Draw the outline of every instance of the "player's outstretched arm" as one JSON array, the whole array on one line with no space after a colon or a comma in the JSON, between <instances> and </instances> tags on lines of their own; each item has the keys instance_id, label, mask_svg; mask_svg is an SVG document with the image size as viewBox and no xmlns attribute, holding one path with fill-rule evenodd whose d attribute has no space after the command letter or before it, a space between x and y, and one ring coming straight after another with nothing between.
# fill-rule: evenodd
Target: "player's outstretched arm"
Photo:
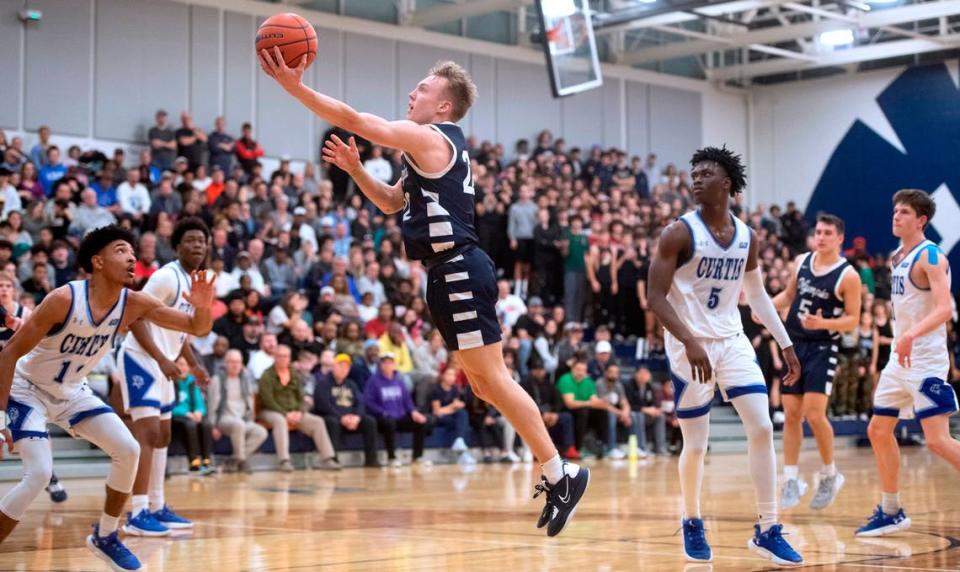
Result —
<instances>
[{"instance_id":1,"label":"player's outstretched arm","mask_svg":"<svg viewBox=\"0 0 960 572\"><path fill-rule=\"evenodd\" d=\"M183 293L183 297L194 306L195 312L193 316L166 306L153 296L139 292L130 292L128 302L129 312L122 327L127 328L137 320L145 319L165 328L188 333L197 336L206 336L212 328L212 319L211 308L215 292L216 275L208 277L205 270L191 272L191 290L189 294Z\"/></svg>"},{"instance_id":2,"label":"player's outstretched arm","mask_svg":"<svg viewBox=\"0 0 960 572\"><path fill-rule=\"evenodd\" d=\"M144 320L140 320L131 324L129 330L134 337L147 354L158 363L163 374L170 379L177 379L180 373L179 368L176 364L168 359L156 345L148 329Z\"/></svg>"},{"instance_id":3,"label":"player's outstretched arm","mask_svg":"<svg viewBox=\"0 0 960 572\"><path fill-rule=\"evenodd\" d=\"M788 371L783 380L784 385L792 385L799 379L800 371L800 365L791 340L772 300L766 291L758 261L758 242L755 234L751 234L751 240L744 275L743 287L746 298L751 309L759 318L783 352L784 359L787 363Z\"/></svg>"},{"instance_id":4,"label":"player's outstretched arm","mask_svg":"<svg viewBox=\"0 0 960 572\"><path fill-rule=\"evenodd\" d=\"M439 164L449 163L449 144L435 129L408 120L390 121L372 114L359 112L343 102L318 92L303 84L302 76L306 66L307 57L303 56L298 66L293 68L287 66L278 47L274 47L273 52L262 50L258 55L262 70L289 93L326 122L356 134L365 139L383 146L401 150L411 155L423 166L422 160L430 158L432 154L438 153L447 157Z\"/></svg>"},{"instance_id":5,"label":"player's outstretched arm","mask_svg":"<svg viewBox=\"0 0 960 572\"><path fill-rule=\"evenodd\" d=\"M0 411L6 410L16 364L18 359L32 350L56 325L61 324L66 320L72 301L72 296L69 286L61 286L46 296L34 312L30 319L21 324L7 344L0 353Z\"/></svg>"}]
</instances>

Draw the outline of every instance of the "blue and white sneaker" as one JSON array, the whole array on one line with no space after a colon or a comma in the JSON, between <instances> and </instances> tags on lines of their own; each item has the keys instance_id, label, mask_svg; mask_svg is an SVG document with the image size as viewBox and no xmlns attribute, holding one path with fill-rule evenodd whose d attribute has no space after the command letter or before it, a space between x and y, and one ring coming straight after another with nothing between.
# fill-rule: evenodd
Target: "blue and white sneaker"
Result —
<instances>
[{"instance_id":1,"label":"blue and white sneaker","mask_svg":"<svg viewBox=\"0 0 960 572\"><path fill-rule=\"evenodd\" d=\"M142 510L136 516L132 516L131 513L127 513L127 522L122 528L125 534L134 536L155 537L168 536L171 532L169 528L159 522L149 510Z\"/></svg>"},{"instance_id":2,"label":"blue and white sneaker","mask_svg":"<svg viewBox=\"0 0 960 572\"><path fill-rule=\"evenodd\" d=\"M748 548L763 557L779 565L786 566L803 564L803 557L791 547L789 543L783 538L782 524L776 524L766 531L761 533L760 526L755 524L755 536L748 541Z\"/></svg>"},{"instance_id":3,"label":"blue and white sneaker","mask_svg":"<svg viewBox=\"0 0 960 572\"><path fill-rule=\"evenodd\" d=\"M911 525L911 519L906 516L902 508L898 512L896 515L889 515L883 512L882 508L878 505L866 525L860 528L855 532L855 536L862 537L872 537L889 535L909 529Z\"/></svg>"},{"instance_id":4,"label":"blue and white sneaker","mask_svg":"<svg viewBox=\"0 0 960 572\"><path fill-rule=\"evenodd\" d=\"M193 528L193 522L178 515L167 505L164 505L160 510L152 513L152 515L157 522L171 530L188 529Z\"/></svg>"},{"instance_id":5,"label":"blue and white sneaker","mask_svg":"<svg viewBox=\"0 0 960 572\"><path fill-rule=\"evenodd\" d=\"M93 523L93 533L87 537L86 543L95 556L104 561L116 572L141 570L142 566L139 560L120 540L116 531L104 537L99 536L99 523Z\"/></svg>"},{"instance_id":6,"label":"blue and white sneaker","mask_svg":"<svg viewBox=\"0 0 960 572\"><path fill-rule=\"evenodd\" d=\"M698 518L692 518L682 520L682 526L684 553L687 560L693 562L712 562L712 551L705 537L705 530L703 520Z\"/></svg>"}]
</instances>

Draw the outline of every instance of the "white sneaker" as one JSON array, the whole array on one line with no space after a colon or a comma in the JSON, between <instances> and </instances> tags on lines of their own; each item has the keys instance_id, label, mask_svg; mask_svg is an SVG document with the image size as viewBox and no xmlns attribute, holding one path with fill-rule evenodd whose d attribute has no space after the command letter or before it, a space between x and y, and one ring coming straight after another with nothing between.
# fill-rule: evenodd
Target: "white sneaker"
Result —
<instances>
[{"instance_id":1,"label":"white sneaker","mask_svg":"<svg viewBox=\"0 0 960 572\"><path fill-rule=\"evenodd\" d=\"M508 451L503 458L511 463L517 463L521 462L521 458L513 451Z\"/></svg>"},{"instance_id":2,"label":"white sneaker","mask_svg":"<svg viewBox=\"0 0 960 572\"><path fill-rule=\"evenodd\" d=\"M613 448L609 453L609 458L613 460L620 460L625 459L626 455L623 451L618 448Z\"/></svg>"},{"instance_id":3,"label":"white sneaker","mask_svg":"<svg viewBox=\"0 0 960 572\"><path fill-rule=\"evenodd\" d=\"M457 463L463 465L474 465L478 462L469 452L465 451L459 455Z\"/></svg>"},{"instance_id":4,"label":"white sneaker","mask_svg":"<svg viewBox=\"0 0 960 572\"><path fill-rule=\"evenodd\" d=\"M389 461L389 466L394 468L398 468L403 466L403 465L402 461L398 458L393 459Z\"/></svg>"},{"instance_id":5,"label":"white sneaker","mask_svg":"<svg viewBox=\"0 0 960 572\"><path fill-rule=\"evenodd\" d=\"M421 457L415 460L414 459L414 464L423 467L432 467L433 465L432 461L423 457Z\"/></svg>"},{"instance_id":6,"label":"white sneaker","mask_svg":"<svg viewBox=\"0 0 960 572\"><path fill-rule=\"evenodd\" d=\"M467 450L468 448L463 438L458 436L451 446L451 450L455 452L462 452Z\"/></svg>"}]
</instances>

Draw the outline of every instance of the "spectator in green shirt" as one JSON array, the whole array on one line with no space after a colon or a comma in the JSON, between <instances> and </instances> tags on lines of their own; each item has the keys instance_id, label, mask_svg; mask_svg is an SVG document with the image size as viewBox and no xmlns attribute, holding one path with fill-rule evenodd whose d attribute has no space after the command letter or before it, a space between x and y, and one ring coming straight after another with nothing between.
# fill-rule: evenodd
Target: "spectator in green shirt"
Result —
<instances>
[{"instance_id":1,"label":"spectator in green shirt","mask_svg":"<svg viewBox=\"0 0 960 572\"><path fill-rule=\"evenodd\" d=\"M557 387L563 398L564 404L574 418L574 427L575 447L583 454L583 446L588 430L592 428L597 436L597 442L590 448L599 458L603 456L603 445L607 440L607 403L598 397L595 382L587 375L587 362L584 356L578 355L575 359L572 369L567 373L561 376L557 383Z\"/></svg>"},{"instance_id":2,"label":"spectator in green shirt","mask_svg":"<svg viewBox=\"0 0 960 572\"><path fill-rule=\"evenodd\" d=\"M567 319L576 322L582 321L582 313L586 297L586 256L589 246L587 237L583 232L583 221L578 217L573 217L570 222L570 227L564 230L561 248L564 258L564 308Z\"/></svg>"}]
</instances>

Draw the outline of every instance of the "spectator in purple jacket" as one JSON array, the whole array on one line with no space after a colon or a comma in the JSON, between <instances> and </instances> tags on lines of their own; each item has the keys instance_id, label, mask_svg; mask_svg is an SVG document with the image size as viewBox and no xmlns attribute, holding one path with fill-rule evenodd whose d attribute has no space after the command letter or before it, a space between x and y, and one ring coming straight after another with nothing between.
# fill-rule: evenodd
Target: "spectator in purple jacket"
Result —
<instances>
[{"instance_id":1,"label":"spectator in purple jacket","mask_svg":"<svg viewBox=\"0 0 960 572\"><path fill-rule=\"evenodd\" d=\"M395 437L397 432L412 432L414 437L413 460L420 464L429 465L430 461L422 459L425 438L431 427L430 419L415 408L411 395L396 369L395 356L389 352L381 355L378 369L366 382L364 392L364 401L368 413L376 419L378 430L382 433L390 465L397 468L402 465L395 453Z\"/></svg>"}]
</instances>

